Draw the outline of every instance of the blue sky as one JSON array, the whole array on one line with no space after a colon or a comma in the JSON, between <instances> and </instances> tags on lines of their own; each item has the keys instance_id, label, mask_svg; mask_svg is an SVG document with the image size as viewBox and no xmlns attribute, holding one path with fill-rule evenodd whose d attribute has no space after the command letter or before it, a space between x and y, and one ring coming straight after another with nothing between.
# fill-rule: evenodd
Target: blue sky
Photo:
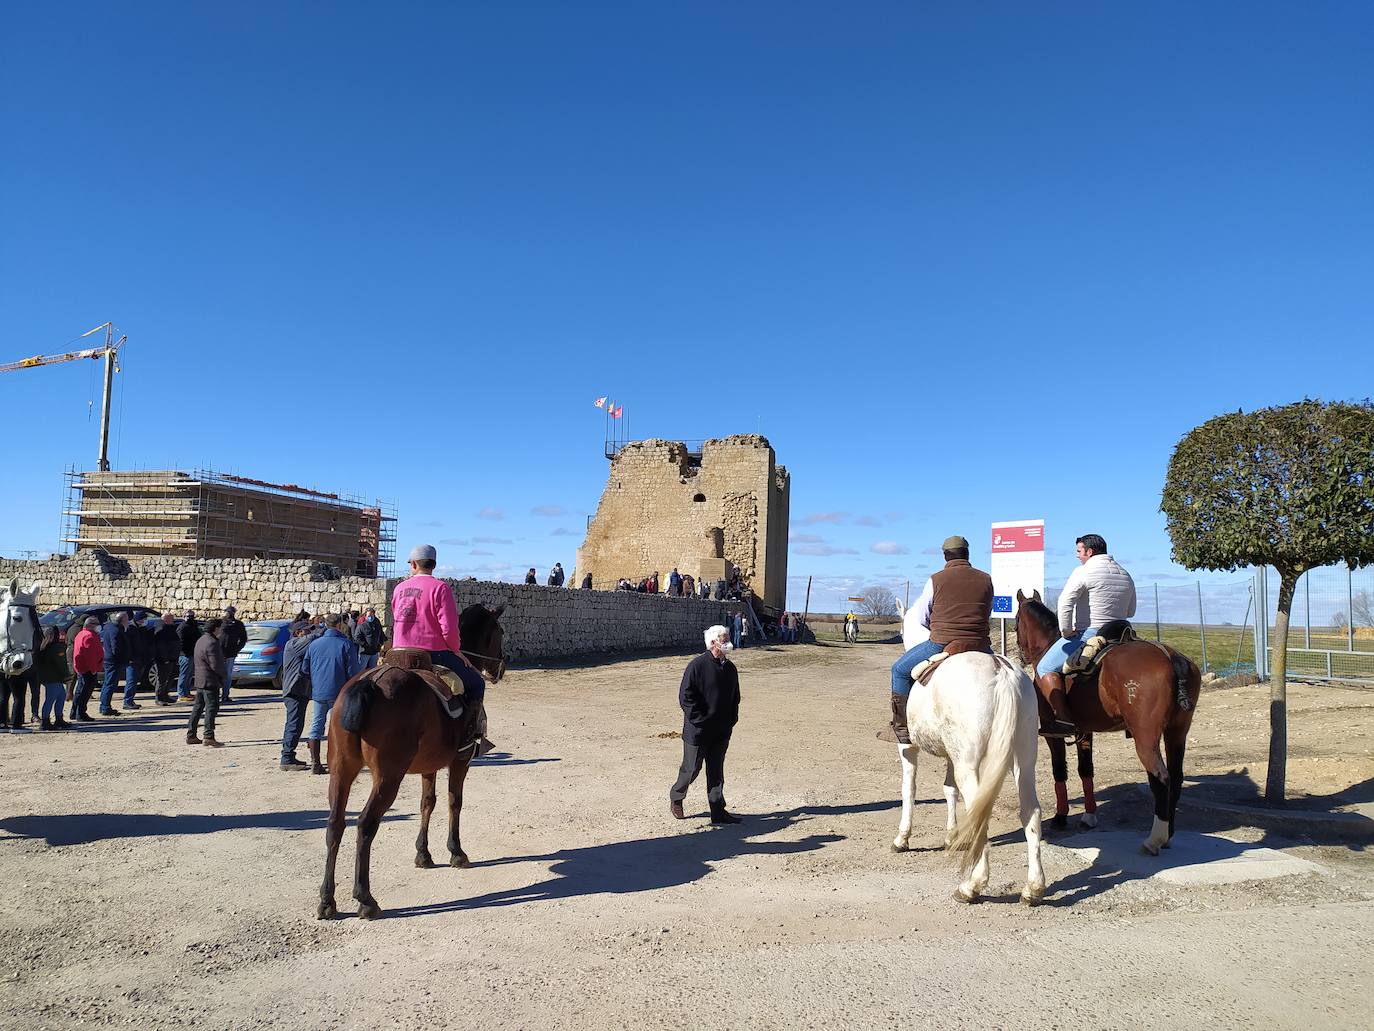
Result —
<instances>
[{"instance_id":1,"label":"blue sky","mask_svg":"<svg viewBox=\"0 0 1374 1031\"><path fill-rule=\"evenodd\" d=\"M452 570L510 579L572 556L606 478L597 395L621 400L633 435L699 438L762 429L793 474L793 585L817 577L813 608L834 608L854 585L921 578L946 534L964 532L984 561L991 520L1045 517L1051 583L1068 573L1074 535L1099 531L1142 583L1192 581L1171 562L1157 500L1171 446L1193 425L1230 408L1368 395L1374 306L1374 77L1368 58L1374 10L1362 3L846 5L795 3L677 5L48 4L7 11L0 56L4 154L0 169L0 362L52 350L108 318L130 335L115 402L116 467L205 467L395 500L402 546L434 539ZM14 428L0 555L56 547L64 465L93 465L100 389L95 362L0 375L0 395Z\"/></svg>"}]
</instances>

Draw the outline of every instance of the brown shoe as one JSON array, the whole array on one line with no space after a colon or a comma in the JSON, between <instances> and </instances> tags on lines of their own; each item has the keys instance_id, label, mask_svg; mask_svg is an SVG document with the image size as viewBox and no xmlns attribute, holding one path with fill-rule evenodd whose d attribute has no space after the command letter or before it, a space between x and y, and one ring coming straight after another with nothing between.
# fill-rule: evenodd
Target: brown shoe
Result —
<instances>
[{"instance_id":1,"label":"brown shoe","mask_svg":"<svg viewBox=\"0 0 1374 1031\"><path fill-rule=\"evenodd\" d=\"M679 820L685 819L685 814L682 803L678 801L670 801L670 812L674 819Z\"/></svg>"},{"instance_id":2,"label":"brown shoe","mask_svg":"<svg viewBox=\"0 0 1374 1031\"><path fill-rule=\"evenodd\" d=\"M891 701L892 718L890 724L875 735L879 740L906 745L911 744L907 723L906 707L908 699L905 695L891 694Z\"/></svg>"},{"instance_id":3,"label":"brown shoe","mask_svg":"<svg viewBox=\"0 0 1374 1031\"><path fill-rule=\"evenodd\" d=\"M327 767L321 762L320 753L320 741L316 740L308 740L307 745L311 761L311 773L317 775L323 775L328 772Z\"/></svg>"},{"instance_id":4,"label":"brown shoe","mask_svg":"<svg viewBox=\"0 0 1374 1031\"><path fill-rule=\"evenodd\" d=\"M224 743L218 741L211 735L207 734L203 740L203 744L205 747L216 748L220 748L224 747Z\"/></svg>"},{"instance_id":5,"label":"brown shoe","mask_svg":"<svg viewBox=\"0 0 1374 1031\"><path fill-rule=\"evenodd\" d=\"M202 740L192 731L188 731L186 737L186 743L189 745L195 745L202 744Z\"/></svg>"}]
</instances>

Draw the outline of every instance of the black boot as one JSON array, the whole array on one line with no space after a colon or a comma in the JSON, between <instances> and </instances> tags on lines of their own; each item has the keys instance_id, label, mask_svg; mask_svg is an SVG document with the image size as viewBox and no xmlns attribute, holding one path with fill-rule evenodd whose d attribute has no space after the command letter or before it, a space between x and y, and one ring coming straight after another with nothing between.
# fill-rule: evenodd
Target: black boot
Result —
<instances>
[{"instance_id":1,"label":"black boot","mask_svg":"<svg viewBox=\"0 0 1374 1031\"><path fill-rule=\"evenodd\" d=\"M310 740L307 742L309 754L311 759L311 774L323 775L327 773L327 767L321 762L320 755L320 746L321 742L318 740Z\"/></svg>"},{"instance_id":2,"label":"black boot","mask_svg":"<svg viewBox=\"0 0 1374 1031\"><path fill-rule=\"evenodd\" d=\"M723 803L711 805L710 823L715 824L739 824L743 822L741 818L728 812Z\"/></svg>"}]
</instances>

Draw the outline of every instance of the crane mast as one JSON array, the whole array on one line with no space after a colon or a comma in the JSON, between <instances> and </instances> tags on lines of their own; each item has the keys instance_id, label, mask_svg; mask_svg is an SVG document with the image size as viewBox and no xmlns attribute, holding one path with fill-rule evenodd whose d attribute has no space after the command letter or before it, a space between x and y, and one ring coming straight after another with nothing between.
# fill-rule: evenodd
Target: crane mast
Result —
<instances>
[{"instance_id":1,"label":"crane mast","mask_svg":"<svg viewBox=\"0 0 1374 1031\"><path fill-rule=\"evenodd\" d=\"M110 412L113 378L116 367L116 352L127 340L127 335L122 335L116 340L114 336L115 330L113 323L107 322L80 335L77 339L83 339L105 330L104 346L53 355L38 355L15 362L0 364L0 373L84 359L105 359L101 425L98 461L98 470L109 471L108 450Z\"/></svg>"}]
</instances>

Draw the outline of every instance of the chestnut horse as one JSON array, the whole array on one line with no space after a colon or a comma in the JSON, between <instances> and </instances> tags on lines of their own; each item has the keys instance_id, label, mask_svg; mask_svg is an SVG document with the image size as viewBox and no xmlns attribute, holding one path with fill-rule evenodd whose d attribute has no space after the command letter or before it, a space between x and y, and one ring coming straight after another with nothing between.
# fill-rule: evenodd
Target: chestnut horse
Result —
<instances>
[{"instance_id":1,"label":"chestnut horse","mask_svg":"<svg viewBox=\"0 0 1374 1031\"><path fill-rule=\"evenodd\" d=\"M1133 740L1140 761L1148 777L1154 800L1154 819L1150 834L1142 843L1143 851L1156 856L1174 834L1175 816L1182 785L1186 741L1200 691L1200 673L1195 664L1176 650L1154 642L1138 640L1114 646L1104 654L1095 677L1073 676L1068 684L1067 703L1077 729L1085 733L1125 730ZM1060 635L1056 615L1041 602L1038 591L1028 598L1018 591L1017 639L1022 661L1033 667ZM1066 771L1056 763L1055 778ZM1080 751L1080 773L1084 768Z\"/></svg>"},{"instance_id":2,"label":"chestnut horse","mask_svg":"<svg viewBox=\"0 0 1374 1031\"><path fill-rule=\"evenodd\" d=\"M354 677L344 686L331 712L328 725L329 813L326 830L326 860L317 917L324 920L338 916L335 900L335 865L345 825L350 788L364 765L371 771L372 790L358 818L353 897L359 902L358 917L373 920L383 913L370 890L370 851L382 817L391 806L406 773L422 777L421 817L415 864L425 869L434 865L428 849L428 824L436 803L436 773L448 768L449 866L462 868L470 864L460 845L459 824L464 780L478 743L481 706L468 706L460 718L451 718L432 689L415 673L393 667L389 675L402 680L389 699L372 681ZM468 659L493 684L504 674L503 633L498 621L504 605L493 612L474 604L460 614L460 633ZM343 720L359 728L356 732L344 728Z\"/></svg>"}]
</instances>

